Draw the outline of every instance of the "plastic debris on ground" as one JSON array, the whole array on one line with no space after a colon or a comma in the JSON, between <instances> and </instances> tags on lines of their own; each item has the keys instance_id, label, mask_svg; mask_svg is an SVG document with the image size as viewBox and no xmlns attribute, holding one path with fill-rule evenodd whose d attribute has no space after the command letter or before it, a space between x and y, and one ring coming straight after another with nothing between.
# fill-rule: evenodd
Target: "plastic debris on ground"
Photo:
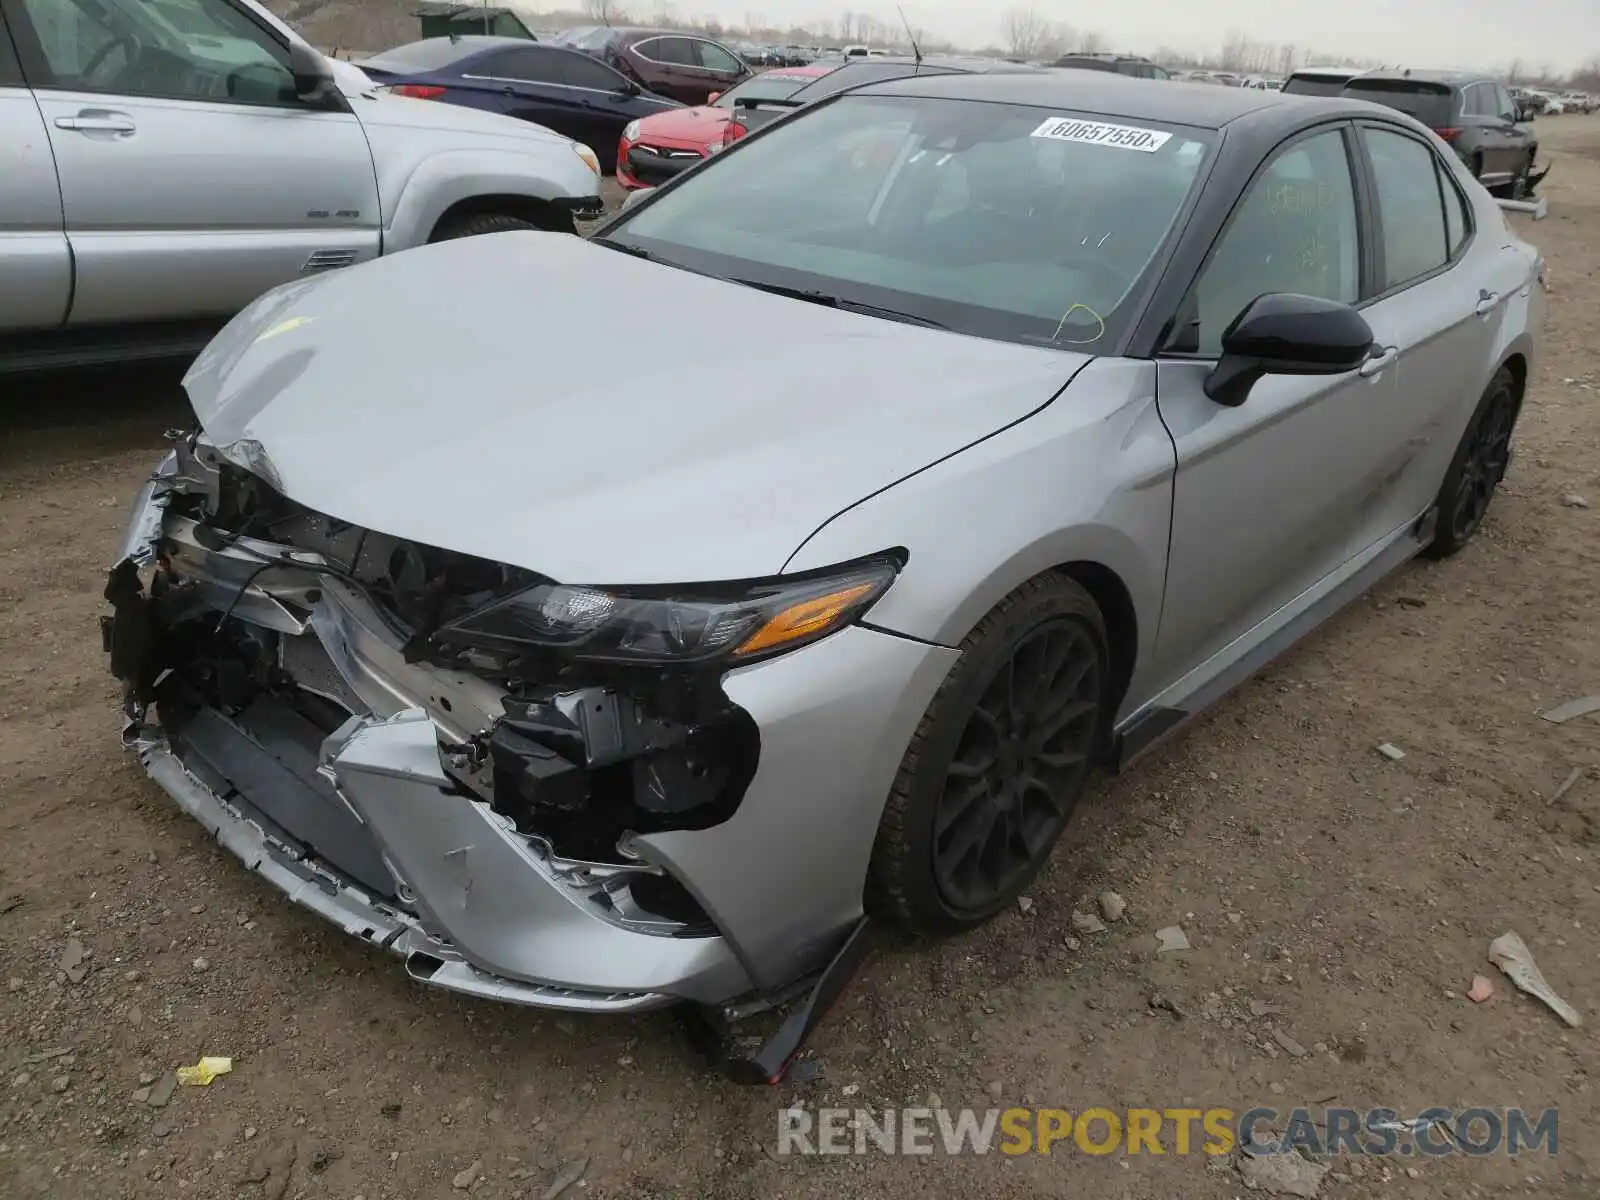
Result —
<instances>
[{"instance_id":1,"label":"plastic debris on ground","mask_svg":"<svg viewBox=\"0 0 1600 1200\"><path fill-rule=\"evenodd\" d=\"M178 1068L176 1072L178 1083L187 1086L208 1086L216 1077L232 1072L232 1062L231 1057L203 1056L195 1066Z\"/></svg>"},{"instance_id":2,"label":"plastic debris on ground","mask_svg":"<svg viewBox=\"0 0 1600 1200\"><path fill-rule=\"evenodd\" d=\"M1600 711L1600 693L1576 699L1540 714L1542 719L1548 722L1560 724L1588 714Z\"/></svg>"},{"instance_id":3,"label":"plastic debris on ground","mask_svg":"<svg viewBox=\"0 0 1600 1200\"><path fill-rule=\"evenodd\" d=\"M1582 1027L1582 1016L1557 994L1544 978L1534 960L1530 950L1519 936L1512 931L1495 938L1489 948L1489 959L1504 972L1517 988L1543 1002L1562 1020L1571 1027Z\"/></svg>"},{"instance_id":4,"label":"plastic debris on ground","mask_svg":"<svg viewBox=\"0 0 1600 1200\"><path fill-rule=\"evenodd\" d=\"M1184 951L1191 949L1189 940L1181 927L1177 926L1171 926L1156 930L1157 953Z\"/></svg>"},{"instance_id":5,"label":"plastic debris on ground","mask_svg":"<svg viewBox=\"0 0 1600 1200\"><path fill-rule=\"evenodd\" d=\"M1475 1003L1484 1003L1493 996L1495 991L1492 981L1483 975L1474 975L1471 987L1467 993L1467 998Z\"/></svg>"},{"instance_id":6,"label":"plastic debris on ground","mask_svg":"<svg viewBox=\"0 0 1600 1200\"><path fill-rule=\"evenodd\" d=\"M1403 760L1406 756L1405 752L1393 744L1387 743L1378 745L1377 750L1381 755L1393 761Z\"/></svg>"},{"instance_id":7,"label":"plastic debris on ground","mask_svg":"<svg viewBox=\"0 0 1600 1200\"><path fill-rule=\"evenodd\" d=\"M1265 1191L1271 1194L1300 1197L1309 1200L1316 1196L1323 1178L1331 1168L1311 1161L1297 1153L1252 1154L1247 1150L1236 1159L1239 1173L1247 1189Z\"/></svg>"}]
</instances>

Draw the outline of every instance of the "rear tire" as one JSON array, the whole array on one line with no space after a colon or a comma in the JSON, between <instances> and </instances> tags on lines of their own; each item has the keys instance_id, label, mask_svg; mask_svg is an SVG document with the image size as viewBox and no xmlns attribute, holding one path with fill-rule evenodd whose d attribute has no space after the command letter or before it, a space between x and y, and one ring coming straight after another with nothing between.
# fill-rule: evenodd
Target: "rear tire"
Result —
<instances>
[{"instance_id":1,"label":"rear tire","mask_svg":"<svg viewBox=\"0 0 1600 1200\"><path fill-rule=\"evenodd\" d=\"M1515 381L1510 371L1503 367L1493 377L1465 430L1435 502L1438 514L1434 538L1422 555L1432 559L1445 559L1459 552L1481 527L1495 492L1509 464L1510 445L1518 410Z\"/></svg>"},{"instance_id":2,"label":"rear tire","mask_svg":"<svg viewBox=\"0 0 1600 1200\"><path fill-rule=\"evenodd\" d=\"M478 213L449 218L438 225L429 239L430 244L459 238L499 232L526 230L539 230L539 226L532 222L508 215L495 213Z\"/></svg>"},{"instance_id":3,"label":"rear tire","mask_svg":"<svg viewBox=\"0 0 1600 1200\"><path fill-rule=\"evenodd\" d=\"M960 645L961 658L936 694L907 748L881 818L869 868L866 895L868 910L914 934L941 936L977 927L1014 902L1048 859L1082 793L1110 706L1110 656L1103 617L1089 595L1069 577L1048 573L1026 583L1002 600Z\"/></svg>"}]
</instances>

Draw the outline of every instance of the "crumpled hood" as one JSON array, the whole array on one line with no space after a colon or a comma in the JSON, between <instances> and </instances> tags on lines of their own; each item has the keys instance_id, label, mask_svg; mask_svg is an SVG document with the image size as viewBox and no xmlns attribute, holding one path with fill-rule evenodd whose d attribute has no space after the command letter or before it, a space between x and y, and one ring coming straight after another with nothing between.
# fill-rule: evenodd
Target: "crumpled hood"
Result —
<instances>
[{"instance_id":1,"label":"crumpled hood","mask_svg":"<svg viewBox=\"0 0 1600 1200\"><path fill-rule=\"evenodd\" d=\"M638 141L647 143L654 139L687 142L694 145L703 145L720 139L731 114L726 110L708 105L655 114L641 120Z\"/></svg>"},{"instance_id":2,"label":"crumpled hood","mask_svg":"<svg viewBox=\"0 0 1600 1200\"><path fill-rule=\"evenodd\" d=\"M1089 359L1079 354L961 336L812 305L641 260L562 234L517 231L428 246L270 291L232 321L195 362L184 382L201 424L222 451L314 510L392 535L525 567L562 581L605 584L711 581L775 574L814 531L841 510L1044 406Z\"/></svg>"}]
</instances>

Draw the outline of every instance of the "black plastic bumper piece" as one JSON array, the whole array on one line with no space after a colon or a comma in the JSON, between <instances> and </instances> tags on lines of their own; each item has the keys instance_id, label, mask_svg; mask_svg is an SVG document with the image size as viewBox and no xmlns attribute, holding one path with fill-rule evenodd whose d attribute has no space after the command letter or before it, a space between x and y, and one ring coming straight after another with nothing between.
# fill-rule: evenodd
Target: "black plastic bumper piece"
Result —
<instances>
[{"instance_id":1,"label":"black plastic bumper piece","mask_svg":"<svg viewBox=\"0 0 1600 1200\"><path fill-rule=\"evenodd\" d=\"M805 1044L867 958L874 937L870 919L864 916L858 921L803 1000L794 1007L771 1038L753 1055L743 1055L732 1049L733 1040L727 1023L717 1011L692 1006L681 1011L691 1042L732 1082L747 1085L775 1085L781 1082Z\"/></svg>"}]
</instances>

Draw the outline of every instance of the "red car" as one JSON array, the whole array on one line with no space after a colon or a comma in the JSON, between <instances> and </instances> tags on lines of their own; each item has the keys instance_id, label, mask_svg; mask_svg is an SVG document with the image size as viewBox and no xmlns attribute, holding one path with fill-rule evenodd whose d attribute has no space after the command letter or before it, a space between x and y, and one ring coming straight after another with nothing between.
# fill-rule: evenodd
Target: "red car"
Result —
<instances>
[{"instance_id":1,"label":"red car","mask_svg":"<svg viewBox=\"0 0 1600 1200\"><path fill-rule=\"evenodd\" d=\"M630 123L623 131L618 148L616 178L624 188L635 189L658 186L722 148L724 131L739 99L785 99L800 88L833 71L837 64L819 64L800 67L775 69L756 75L726 92L711 97L706 105L659 113Z\"/></svg>"}]
</instances>

